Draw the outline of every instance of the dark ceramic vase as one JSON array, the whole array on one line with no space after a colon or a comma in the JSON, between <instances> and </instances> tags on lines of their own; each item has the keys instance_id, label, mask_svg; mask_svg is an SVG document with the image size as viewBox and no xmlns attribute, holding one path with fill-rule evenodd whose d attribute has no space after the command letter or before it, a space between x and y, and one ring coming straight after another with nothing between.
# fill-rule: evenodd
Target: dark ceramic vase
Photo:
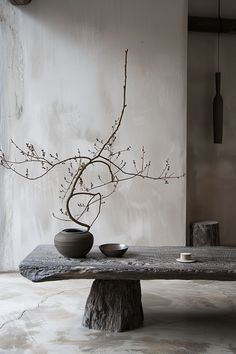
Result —
<instances>
[{"instance_id":1,"label":"dark ceramic vase","mask_svg":"<svg viewBox=\"0 0 236 354\"><path fill-rule=\"evenodd\" d=\"M64 229L55 236L54 241L55 246L59 253L60 253L64 256L70 258L82 258L86 256L86 255L91 249L92 248L94 239L92 234L90 232L77 229Z\"/></svg>"}]
</instances>

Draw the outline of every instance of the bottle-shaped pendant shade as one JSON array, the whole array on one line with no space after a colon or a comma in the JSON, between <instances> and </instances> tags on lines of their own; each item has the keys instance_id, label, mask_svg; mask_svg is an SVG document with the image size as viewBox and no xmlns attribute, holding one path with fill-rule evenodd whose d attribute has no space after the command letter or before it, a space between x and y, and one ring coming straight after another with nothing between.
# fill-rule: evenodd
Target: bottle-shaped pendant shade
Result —
<instances>
[{"instance_id":1,"label":"bottle-shaped pendant shade","mask_svg":"<svg viewBox=\"0 0 236 354\"><path fill-rule=\"evenodd\" d=\"M220 92L221 80L221 73L216 71L215 75L216 89L216 94L213 101L213 126L214 140L214 144L222 144L223 130L223 99Z\"/></svg>"}]
</instances>

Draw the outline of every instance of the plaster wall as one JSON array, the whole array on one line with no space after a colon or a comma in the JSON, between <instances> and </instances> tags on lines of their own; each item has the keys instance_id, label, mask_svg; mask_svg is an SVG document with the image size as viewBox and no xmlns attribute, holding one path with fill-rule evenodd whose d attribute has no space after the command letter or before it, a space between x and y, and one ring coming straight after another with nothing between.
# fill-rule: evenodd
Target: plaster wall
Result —
<instances>
[{"instance_id":1,"label":"plaster wall","mask_svg":"<svg viewBox=\"0 0 236 354\"><path fill-rule=\"evenodd\" d=\"M134 159L139 160L142 145L145 146L147 159L152 161L152 175L159 175L168 157L174 173L179 174L185 171L186 107L186 90L187 0L86 0L33 0L29 6L15 7L5 0L0 0L0 23L1 61L0 65L1 97L1 145L14 159L14 151L9 141L11 137L20 145L31 141L37 148L66 157L76 153L78 147L84 152L91 148L96 138L104 138L108 136L112 125L120 112L122 104L124 49L129 48L127 111L116 143L118 148L133 146L132 150L127 157L128 162ZM131 181L122 185L107 203L92 230L97 244L108 242L124 242L128 244L159 245L183 245L185 241L185 179L171 181L169 185L159 182ZM0 215L0 270L15 269L22 258L40 243L52 243L54 235L63 228L74 225L61 222L53 218L51 213L60 209L58 194L64 174L61 168L43 179L30 183L1 168L0 175L1 196Z\"/></svg>"},{"instance_id":2,"label":"plaster wall","mask_svg":"<svg viewBox=\"0 0 236 354\"><path fill-rule=\"evenodd\" d=\"M222 74L221 86L224 103L224 129L222 145L213 145L213 132L212 103L215 92L215 71L217 71L217 34L197 33L189 33L188 44L188 123L187 135L188 137L187 148L188 153L187 162L187 230L189 230L189 222L196 220L216 220L220 222L220 237L222 245L236 245L236 239L235 235L236 221L235 213L236 207L236 141L235 137L236 127L235 113L236 109L236 71L235 67L236 57L236 35L220 34L220 70ZM211 0L197 1L189 1L189 11L190 15L217 17L217 2ZM236 2L229 0L223 0L221 4L221 16L227 18L236 18Z\"/></svg>"}]
</instances>

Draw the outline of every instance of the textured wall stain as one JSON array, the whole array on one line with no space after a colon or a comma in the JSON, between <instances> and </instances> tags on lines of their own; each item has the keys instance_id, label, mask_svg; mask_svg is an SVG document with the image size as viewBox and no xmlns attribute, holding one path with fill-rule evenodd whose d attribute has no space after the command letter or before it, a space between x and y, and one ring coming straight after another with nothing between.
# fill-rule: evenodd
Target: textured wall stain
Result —
<instances>
[{"instance_id":1,"label":"textured wall stain","mask_svg":"<svg viewBox=\"0 0 236 354\"><path fill-rule=\"evenodd\" d=\"M5 70L7 79L4 80L4 85L7 91L6 97L7 99L8 107L6 107L10 112L9 116L19 118L23 110L24 78L24 72L23 49L21 39L19 34L18 21L19 19L14 8L7 3L6 6L0 5L1 16L0 19L2 23L2 34L5 45L4 47L5 51L5 55L4 60L2 65L5 65ZM15 101L15 104L12 102Z\"/></svg>"},{"instance_id":2,"label":"textured wall stain","mask_svg":"<svg viewBox=\"0 0 236 354\"><path fill-rule=\"evenodd\" d=\"M0 22L5 22L6 20L3 14L1 13L0 14ZM1 12L1 7L0 6L0 10Z\"/></svg>"},{"instance_id":3,"label":"textured wall stain","mask_svg":"<svg viewBox=\"0 0 236 354\"><path fill-rule=\"evenodd\" d=\"M23 105L20 105L19 107L18 102L18 97L16 93L15 94L15 104L16 118L19 119L20 119L23 113Z\"/></svg>"},{"instance_id":4,"label":"textured wall stain","mask_svg":"<svg viewBox=\"0 0 236 354\"><path fill-rule=\"evenodd\" d=\"M9 151L9 140L16 134L20 134L17 125L15 124L22 115L23 111L24 83L24 73L23 50L20 33L19 22L19 12L15 11L15 8L6 1L0 0L0 7L1 18L0 27L0 41L3 47L0 69L0 79L4 86L4 90L1 91L0 96L1 105L0 136L1 146L5 151ZM0 217L1 233L1 242L2 246L0 250L0 268L12 269L14 261L8 257L9 253L15 253L11 229L14 223L12 217L14 214L13 208L14 192L12 176L7 175L5 171L1 170L1 182L2 190L0 203L2 212Z\"/></svg>"}]
</instances>

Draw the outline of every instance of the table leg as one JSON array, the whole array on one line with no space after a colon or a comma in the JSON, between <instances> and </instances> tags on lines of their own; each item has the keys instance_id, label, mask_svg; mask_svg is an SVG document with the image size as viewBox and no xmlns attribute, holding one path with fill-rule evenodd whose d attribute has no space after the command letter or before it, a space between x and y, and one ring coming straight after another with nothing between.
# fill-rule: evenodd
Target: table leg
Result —
<instances>
[{"instance_id":1,"label":"table leg","mask_svg":"<svg viewBox=\"0 0 236 354\"><path fill-rule=\"evenodd\" d=\"M143 322L143 313L141 299L141 288L139 280L94 280L90 293L87 300L82 324L86 327L93 329L105 330L115 332L121 332L140 327Z\"/></svg>"}]
</instances>

